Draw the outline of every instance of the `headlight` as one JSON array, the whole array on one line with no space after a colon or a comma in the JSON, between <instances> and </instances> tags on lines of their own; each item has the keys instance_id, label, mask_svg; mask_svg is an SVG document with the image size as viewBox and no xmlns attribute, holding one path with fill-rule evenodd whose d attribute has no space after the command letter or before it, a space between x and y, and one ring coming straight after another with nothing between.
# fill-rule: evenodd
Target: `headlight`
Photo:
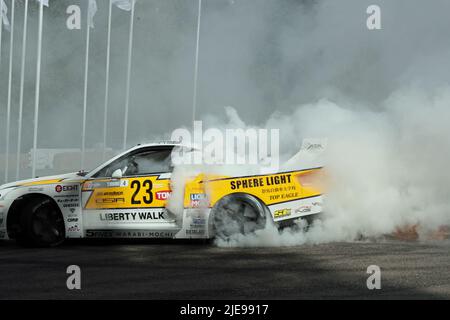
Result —
<instances>
[{"instance_id":1,"label":"headlight","mask_svg":"<svg viewBox=\"0 0 450 320\"><path fill-rule=\"evenodd\" d=\"M10 192L14 190L17 187L7 187L9 188L0 189L0 201L4 200L6 195Z\"/></svg>"}]
</instances>

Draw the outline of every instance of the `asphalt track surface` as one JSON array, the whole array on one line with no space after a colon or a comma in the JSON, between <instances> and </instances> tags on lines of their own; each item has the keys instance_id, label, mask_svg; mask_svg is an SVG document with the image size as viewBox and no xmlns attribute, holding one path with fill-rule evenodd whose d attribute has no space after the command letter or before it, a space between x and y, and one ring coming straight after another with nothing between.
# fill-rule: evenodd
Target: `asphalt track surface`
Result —
<instances>
[{"instance_id":1,"label":"asphalt track surface","mask_svg":"<svg viewBox=\"0 0 450 320\"><path fill-rule=\"evenodd\" d=\"M0 299L356 299L450 299L450 240L426 242L388 240L380 242L337 243L277 248L220 248L211 243L202 243L139 241L116 241L112 242L72 241L58 248L42 249L21 248L13 242L0 242ZM81 269L81 290L68 290L66 286L66 268L70 265L78 265ZM381 269L381 290L368 290L366 285L368 265L378 265Z\"/></svg>"}]
</instances>

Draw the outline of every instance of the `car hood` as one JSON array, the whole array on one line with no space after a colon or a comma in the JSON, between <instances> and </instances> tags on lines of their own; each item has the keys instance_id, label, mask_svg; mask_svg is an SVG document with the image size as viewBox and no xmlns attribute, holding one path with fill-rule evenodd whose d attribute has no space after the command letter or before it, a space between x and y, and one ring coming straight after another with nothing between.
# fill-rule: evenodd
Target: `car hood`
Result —
<instances>
[{"instance_id":1,"label":"car hood","mask_svg":"<svg viewBox=\"0 0 450 320\"><path fill-rule=\"evenodd\" d=\"M25 186L38 185L53 184L68 181L66 182L73 181L83 181L84 179L76 173L69 173L65 174L50 176L43 177L32 179L23 180L5 184L0 186L0 190L8 188Z\"/></svg>"}]
</instances>

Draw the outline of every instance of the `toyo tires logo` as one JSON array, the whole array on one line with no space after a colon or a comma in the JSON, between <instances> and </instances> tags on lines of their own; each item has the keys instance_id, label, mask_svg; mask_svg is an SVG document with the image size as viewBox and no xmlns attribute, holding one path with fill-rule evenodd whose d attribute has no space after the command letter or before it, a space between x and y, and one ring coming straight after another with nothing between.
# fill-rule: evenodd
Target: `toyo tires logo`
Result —
<instances>
[{"instance_id":1,"label":"toyo tires logo","mask_svg":"<svg viewBox=\"0 0 450 320\"><path fill-rule=\"evenodd\" d=\"M168 200L169 196L170 198L171 192L170 190L165 190L163 191L159 191L155 193L157 201L158 200Z\"/></svg>"}]
</instances>

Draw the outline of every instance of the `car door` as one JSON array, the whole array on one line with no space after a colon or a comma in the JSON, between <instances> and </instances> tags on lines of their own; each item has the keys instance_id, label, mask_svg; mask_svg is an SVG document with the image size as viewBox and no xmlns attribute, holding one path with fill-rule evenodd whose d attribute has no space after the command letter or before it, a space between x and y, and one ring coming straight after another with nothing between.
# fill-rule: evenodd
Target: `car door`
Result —
<instances>
[{"instance_id":1,"label":"car door","mask_svg":"<svg viewBox=\"0 0 450 320\"><path fill-rule=\"evenodd\" d=\"M83 184L82 192L83 212L83 224L86 237L153 238L171 238L179 229L174 218L168 213L165 207L171 192L170 186L171 164L171 147L149 147L133 151L123 156L101 169Z\"/></svg>"}]
</instances>

